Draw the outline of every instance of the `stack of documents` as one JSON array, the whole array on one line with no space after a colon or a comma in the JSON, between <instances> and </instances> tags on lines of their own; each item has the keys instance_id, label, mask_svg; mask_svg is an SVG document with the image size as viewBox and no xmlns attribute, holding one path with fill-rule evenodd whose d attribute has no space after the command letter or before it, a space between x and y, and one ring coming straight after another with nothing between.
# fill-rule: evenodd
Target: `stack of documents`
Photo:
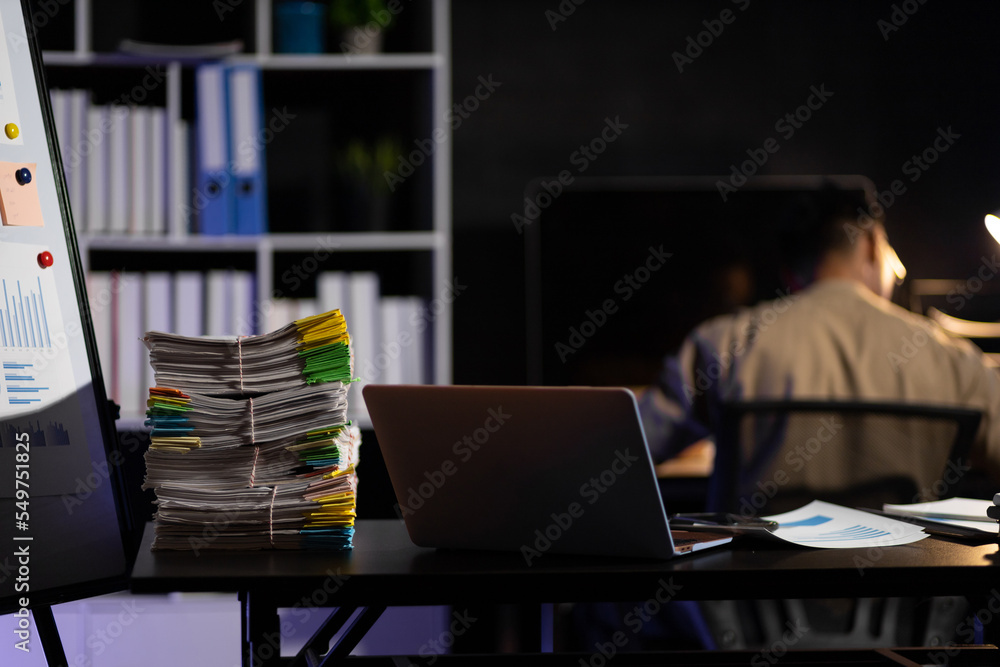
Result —
<instances>
[{"instance_id":1,"label":"stack of documents","mask_svg":"<svg viewBox=\"0 0 1000 667\"><path fill-rule=\"evenodd\" d=\"M146 424L151 427L152 448L186 451L193 448L212 450L243 445L292 444L304 431L346 423L347 394L345 385L339 381L264 394L249 398L221 398L198 394L185 394L175 389L155 387L150 390Z\"/></svg>"},{"instance_id":2,"label":"stack of documents","mask_svg":"<svg viewBox=\"0 0 1000 667\"><path fill-rule=\"evenodd\" d=\"M230 471L219 484L213 484L206 473L211 470L221 473L227 463L201 458L201 474L188 481L185 475L199 467L193 462L176 477L185 481L155 485L157 499L154 550L251 549L301 549L305 548L348 549L352 547L357 482L354 466L357 448L360 438L358 430L353 427L344 432L350 441L344 464L330 466L305 473L280 475L264 472L268 485L247 486L246 479L251 473L252 460L239 467L245 476L241 484L235 481L236 473ZM183 460L198 453L180 455Z\"/></svg>"},{"instance_id":3,"label":"stack of documents","mask_svg":"<svg viewBox=\"0 0 1000 667\"><path fill-rule=\"evenodd\" d=\"M147 472L143 488L156 490L156 504L154 549L228 549L307 548L344 549L352 547L360 431L347 421L347 385L353 372L350 336L339 310L299 320L265 336L223 340L150 332L145 337L158 385L150 390L146 424L151 427L151 446L146 455Z\"/></svg>"},{"instance_id":4,"label":"stack of documents","mask_svg":"<svg viewBox=\"0 0 1000 667\"><path fill-rule=\"evenodd\" d=\"M197 437L173 438L161 438L154 435L152 444L146 456L147 472L144 488L152 488L182 480L185 485L218 490L229 490L247 487L252 475L254 486L266 486L283 483L292 476L302 473L313 473L332 466L339 470L352 468L357 461L357 450L360 437L356 427L336 426L320 428L295 437L257 446L241 446L233 448L202 449L197 447Z\"/></svg>"},{"instance_id":5,"label":"stack of documents","mask_svg":"<svg viewBox=\"0 0 1000 667\"><path fill-rule=\"evenodd\" d=\"M320 382L348 382L352 379L353 367L350 340L345 321L337 310L295 321L278 330L261 336L208 338L204 337L191 337L159 332L148 332L144 338L157 385L205 395L250 395L302 387Z\"/></svg>"}]
</instances>

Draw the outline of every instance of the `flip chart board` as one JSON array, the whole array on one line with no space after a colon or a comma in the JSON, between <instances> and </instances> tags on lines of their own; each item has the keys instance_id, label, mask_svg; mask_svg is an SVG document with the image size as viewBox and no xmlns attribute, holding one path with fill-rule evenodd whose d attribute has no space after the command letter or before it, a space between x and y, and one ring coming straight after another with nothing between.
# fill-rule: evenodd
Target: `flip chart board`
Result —
<instances>
[{"instance_id":1,"label":"flip chart board","mask_svg":"<svg viewBox=\"0 0 1000 667\"><path fill-rule=\"evenodd\" d=\"M28 11L20 0L0 0L0 357L0 613L15 612L125 587L128 565L124 537L129 526L118 471L122 461L100 371L81 265L39 52Z\"/></svg>"}]
</instances>

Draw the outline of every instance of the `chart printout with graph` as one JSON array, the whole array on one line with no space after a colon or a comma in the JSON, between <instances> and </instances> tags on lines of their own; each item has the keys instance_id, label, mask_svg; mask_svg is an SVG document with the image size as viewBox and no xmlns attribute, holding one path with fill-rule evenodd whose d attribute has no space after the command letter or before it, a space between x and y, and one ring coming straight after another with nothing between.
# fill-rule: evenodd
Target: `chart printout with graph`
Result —
<instances>
[{"instance_id":1,"label":"chart printout with graph","mask_svg":"<svg viewBox=\"0 0 1000 667\"><path fill-rule=\"evenodd\" d=\"M0 244L0 403L0 415L4 416L0 429L0 458L13 469L16 462L16 442L19 433L27 433L33 455L39 465L50 465L51 471L37 478L32 486L36 495L52 495L72 492L75 480L79 475L73 464L85 464L89 457L85 443L74 442L83 427L75 399L77 387L70 358L69 338L65 329L53 272L38 265L37 256L47 250L41 246ZM10 485L0 477L0 496L6 496ZM67 465L54 465L57 459Z\"/></svg>"},{"instance_id":2,"label":"chart printout with graph","mask_svg":"<svg viewBox=\"0 0 1000 667\"><path fill-rule=\"evenodd\" d=\"M63 398L74 390L73 374L68 355L67 340L52 271L40 268L35 258L46 249L42 247L0 245L0 295L4 299L0 306L0 363L2 367L0 378L0 401L4 406L3 415L10 416L26 413Z\"/></svg>"},{"instance_id":3,"label":"chart printout with graph","mask_svg":"<svg viewBox=\"0 0 1000 667\"><path fill-rule=\"evenodd\" d=\"M48 91L44 84L39 51L26 2L0 0L0 545L0 613L18 613L75 598L123 588L129 568L123 538L128 525L121 493L117 440L102 382L62 167L59 158L59 140L54 131Z\"/></svg>"}]
</instances>

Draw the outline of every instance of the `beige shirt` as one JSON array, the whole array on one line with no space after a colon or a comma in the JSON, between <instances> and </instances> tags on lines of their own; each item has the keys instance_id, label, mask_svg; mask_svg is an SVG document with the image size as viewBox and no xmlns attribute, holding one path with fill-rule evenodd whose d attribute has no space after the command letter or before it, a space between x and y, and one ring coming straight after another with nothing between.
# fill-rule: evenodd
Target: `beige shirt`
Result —
<instances>
[{"instance_id":1,"label":"beige shirt","mask_svg":"<svg viewBox=\"0 0 1000 667\"><path fill-rule=\"evenodd\" d=\"M771 398L853 399L969 407L985 412L976 448L985 456L994 477L1000 469L1000 376L982 352L970 342L952 337L929 319L913 314L877 296L857 282L827 279L793 295L785 295L730 316L721 316L703 323L689 336L676 358L667 359L658 389L645 393L639 406L654 457L670 456L690 442L710 434L710 406L713 401ZM835 480L840 475L811 466L811 475Z\"/></svg>"}]
</instances>

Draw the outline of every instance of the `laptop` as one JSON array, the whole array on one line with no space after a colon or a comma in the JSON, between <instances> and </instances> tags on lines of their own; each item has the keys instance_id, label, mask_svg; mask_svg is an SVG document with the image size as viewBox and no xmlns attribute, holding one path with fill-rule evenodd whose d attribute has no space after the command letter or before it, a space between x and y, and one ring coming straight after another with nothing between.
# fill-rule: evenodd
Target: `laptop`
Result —
<instances>
[{"instance_id":1,"label":"laptop","mask_svg":"<svg viewBox=\"0 0 1000 667\"><path fill-rule=\"evenodd\" d=\"M425 547L519 551L529 566L548 553L666 559L730 542L732 535L670 530L633 393L624 388L579 387L449 386L368 384L362 392L397 500L396 509L414 543Z\"/></svg>"}]
</instances>

